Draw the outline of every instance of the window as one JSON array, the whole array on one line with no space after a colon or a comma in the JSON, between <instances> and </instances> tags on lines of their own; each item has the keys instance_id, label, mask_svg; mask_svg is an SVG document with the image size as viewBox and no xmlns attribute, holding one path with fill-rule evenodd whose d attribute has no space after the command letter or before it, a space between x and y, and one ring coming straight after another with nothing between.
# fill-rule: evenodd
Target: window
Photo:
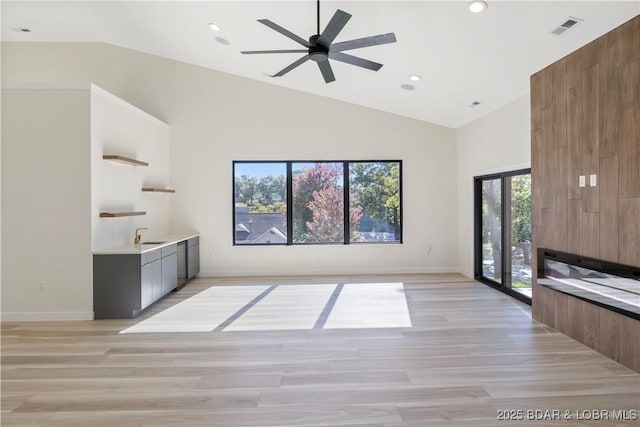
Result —
<instances>
[{"instance_id":1,"label":"window","mask_svg":"<svg viewBox=\"0 0 640 427\"><path fill-rule=\"evenodd\" d=\"M287 209L286 186L287 164L280 162L264 162L260 163L234 163L234 215L235 219L234 244L282 244L287 243Z\"/></svg>"},{"instance_id":2,"label":"window","mask_svg":"<svg viewBox=\"0 0 640 427\"><path fill-rule=\"evenodd\" d=\"M401 210L401 161L261 161L257 162L233 161L234 190L234 245L305 244L402 243Z\"/></svg>"},{"instance_id":3,"label":"window","mask_svg":"<svg viewBox=\"0 0 640 427\"><path fill-rule=\"evenodd\" d=\"M342 163L316 162L318 163L292 163L293 184L292 203L293 243L342 243L344 239L344 176Z\"/></svg>"},{"instance_id":4,"label":"window","mask_svg":"<svg viewBox=\"0 0 640 427\"><path fill-rule=\"evenodd\" d=\"M359 242L399 241L401 236L400 221L400 162L350 162L349 167L350 215L350 241Z\"/></svg>"}]
</instances>

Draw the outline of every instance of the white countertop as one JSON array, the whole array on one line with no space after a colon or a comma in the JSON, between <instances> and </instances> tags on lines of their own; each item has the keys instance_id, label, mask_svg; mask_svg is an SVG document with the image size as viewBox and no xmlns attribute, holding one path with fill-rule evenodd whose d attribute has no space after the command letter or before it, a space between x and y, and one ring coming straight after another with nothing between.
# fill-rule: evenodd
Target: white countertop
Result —
<instances>
[{"instance_id":1,"label":"white countertop","mask_svg":"<svg viewBox=\"0 0 640 427\"><path fill-rule=\"evenodd\" d=\"M99 255L102 254L140 254L148 252L195 237L199 237L199 233L190 232L192 233L174 233L152 237L143 237L141 244L136 245L133 243L123 246L93 251L93 254ZM163 243L145 244L147 242L161 242Z\"/></svg>"}]
</instances>

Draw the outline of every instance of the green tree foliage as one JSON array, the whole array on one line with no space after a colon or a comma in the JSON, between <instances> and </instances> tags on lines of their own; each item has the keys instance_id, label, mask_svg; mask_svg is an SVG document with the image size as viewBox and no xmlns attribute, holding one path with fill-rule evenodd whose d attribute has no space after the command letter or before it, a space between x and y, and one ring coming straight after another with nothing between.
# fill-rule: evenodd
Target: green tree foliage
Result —
<instances>
[{"instance_id":1,"label":"green tree foliage","mask_svg":"<svg viewBox=\"0 0 640 427\"><path fill-rule=\"evenodd\" d=\"M235 186L236 200L237 202L246 203L248 206L253 204L258 190L258 179L254 177L243 174L235 180Z\"/></svg>"},{"instance_id":2,"label":"green tree foliage","mask_svg":"<svg viewBox=\"0 0 640 427\"><path fill-rule=\"evenodd\" d=\"M387 176L383 177L383 182L384 194L386 198L385 205L387 209L387 218L390 223L394 225L399 225L400 201L399 185L400 181L399 172L399 164L393 164L390 168Z\"/></svg>"},{"instance_id":3,"label":"green tree foliage","mask_svg":"<svg viewBox=\"0 0 640 427\"><path fill-rule=\"evenodd\" d=\"M386 221L398 229L400 218L400 190L399 163L380 163L372 162L370 163L353 163L349 166L351 195L354 195L353 205L359 207L375 221Z\"/></svg>"},{"instance_id":4,"label":"green tree foliage","mask_svg":"<svg viewBox=\"0 0 640 427\"><path fill-rule=\"evenodd\" d=\"M259 178L243 174L235 179L235 202L247 205L249 213L269 213L280 212L284 213L286 208L286 179L284 175L274 176L269 175Z\"/></svg>"},{"instance_id":5,"label":"green tree foliage","mask_svg":"<svg viewBox=\"0 0 640 427\"><path fill-rule=\"evenodd\" d=\"M531 240L531 179L530 175L513 176L511 183L512 199L512 219L513 223L512 230L512 244L515 245L520 242L526 242Z\"/></svg>"}]
</instances>

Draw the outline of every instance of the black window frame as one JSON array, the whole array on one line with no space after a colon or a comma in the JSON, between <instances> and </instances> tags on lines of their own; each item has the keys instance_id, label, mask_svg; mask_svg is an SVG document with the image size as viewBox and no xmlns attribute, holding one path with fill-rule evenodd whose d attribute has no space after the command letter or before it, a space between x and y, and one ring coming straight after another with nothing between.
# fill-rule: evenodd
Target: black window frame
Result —
<instances>
[{"instance_id":1,"label":"black window frame","mask_svg":"<svg viewBox=\"0 0 640 427\"><path fill-rule=\"evenodd\" d=\"M369 245L373 244L384 245L394 245L403 244L403 228L404 224L403 217L403 169L402 160L232 160L232 246L296 246L319 245ZM286 164L286 215L287 243L236 243L236 199L235 194L236 164L264 164L267 163ZM293 166L297 163L327 163L342 164L343 170L343 200L344 238L342 242L293 242ZM399 167L399 227L396 241L351 241L350 218L350 206L349 165L353 163L397 163Z\"/></svg>"}]
</instances>

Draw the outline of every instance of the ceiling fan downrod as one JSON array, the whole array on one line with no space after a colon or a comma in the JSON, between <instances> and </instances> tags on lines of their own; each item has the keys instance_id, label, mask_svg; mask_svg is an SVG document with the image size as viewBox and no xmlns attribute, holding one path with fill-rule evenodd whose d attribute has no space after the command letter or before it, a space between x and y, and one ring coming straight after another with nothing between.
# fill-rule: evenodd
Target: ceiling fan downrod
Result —
<instances>
[{"instance_id":1,"label":"ceiling fan downrod","mask_svg":"<svg viewBox=\"0 0 640 427\"><path fill-rule=\"evenodd\" d=\"M316 33L319 37L320 33L320 0L317 0L317 33Z\"/></svg>"}]
</instances>

